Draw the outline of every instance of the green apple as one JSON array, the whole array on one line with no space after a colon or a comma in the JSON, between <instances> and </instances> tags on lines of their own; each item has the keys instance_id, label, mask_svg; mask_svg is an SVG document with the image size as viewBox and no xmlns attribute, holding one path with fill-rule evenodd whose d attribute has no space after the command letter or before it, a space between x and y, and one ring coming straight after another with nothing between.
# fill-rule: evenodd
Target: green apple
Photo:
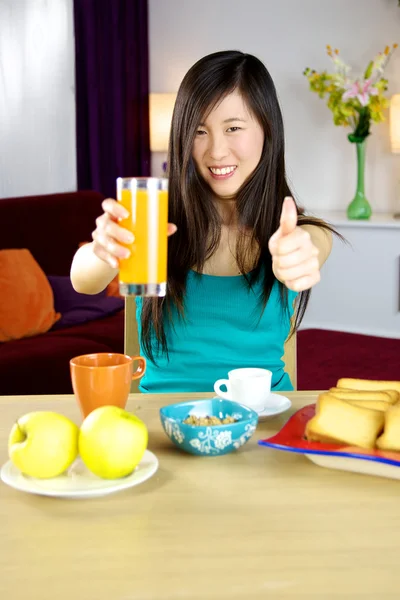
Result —
<instances>
[{"instance_id":1,"label":"green apple","mask_svg":"<svg viewBox=\"0 0 400 600\"><path fill-rule=\"evenodd\" d=\"M77 457L79 430L78 426L65 416L51 411L37 411L26 414L17 420L10 433L8 444L9 456L13 464L24 474L36 478L44 479L58 476L66 470Z\"/></svg>"},{"instance_id":2,"label":"green apple","mask_svg":"<svg viewBox=\"0 0 400 600\"><path fill-rule=\"evenodd\" d=\"M113 479L122 478L132 473L141 460L146 449L148 440L148 433L146 425L136 416L118 407L106 405L93 410L85 419L80 428L79 441L79 454L86 467L94 474L105 479Z\"/></svg>"}]
</instances>

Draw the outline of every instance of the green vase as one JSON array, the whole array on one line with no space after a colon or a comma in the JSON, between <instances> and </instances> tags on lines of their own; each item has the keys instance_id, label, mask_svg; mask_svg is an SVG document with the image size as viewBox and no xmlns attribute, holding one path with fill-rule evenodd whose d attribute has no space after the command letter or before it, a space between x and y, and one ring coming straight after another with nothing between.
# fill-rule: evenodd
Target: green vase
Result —
<instances>
[{"instance_id":1,"label":"green vase","mask_svg":"<svg viewBox=\"0 0 400 600\"><path fill-rule=\"evenodd\" d=\"M349 205L347 209L347 215L348 219L369 219L372 213L371 207L365 196L364 189L365 152L366 144L366 138L362 142L356 143L357 159L357 185L355 197Z\"/></svg>"}]
</instances>

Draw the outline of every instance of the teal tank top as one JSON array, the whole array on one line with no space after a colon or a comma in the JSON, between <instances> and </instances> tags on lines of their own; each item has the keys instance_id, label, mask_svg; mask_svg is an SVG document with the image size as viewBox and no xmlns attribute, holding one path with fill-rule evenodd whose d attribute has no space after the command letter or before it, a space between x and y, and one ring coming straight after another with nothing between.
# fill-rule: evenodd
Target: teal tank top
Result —
<instances>
[{"instance_id":1,"label":"teal tank top","mask_svg":"<svg viewBox=\"0 0 400 600\"><path fill-rule=\"evenodd\" d=\"M188 271L184 301L185 316L181 317L176 309L172 309L172 321L164 323L168 346L169 360L153 340L153 346L156 365L147 356L141 342L141 320L142 298L136 297L138 329L141 355L147 358L146 372L140 381L139 390L144 393L191 392L211 392L216 379L226 378L230 370L243 367L253 367L266 368L272 371L272 390L293 390L292 384L283 364L284 343L289 333L294 299L298 294L289 290L289 311L284 310L281 302L278 282L274 285L265 310L261 315L262 281L255 282L250 290L244 276L211 276Z\"/></svg>"}]
</instances>

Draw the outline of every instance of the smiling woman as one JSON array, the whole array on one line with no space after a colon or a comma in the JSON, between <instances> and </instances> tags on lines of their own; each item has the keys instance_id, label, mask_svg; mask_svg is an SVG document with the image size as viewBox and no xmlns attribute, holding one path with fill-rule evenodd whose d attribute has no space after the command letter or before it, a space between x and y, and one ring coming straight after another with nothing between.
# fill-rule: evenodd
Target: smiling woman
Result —
<instances>
[{"instance_id":1,"label":"smiling woman","mask_svg":"<svg viewBox=\"0 0 400 600\"><path fill-rule=\"evenodd\" d=\"M298 327L307 304L310 288L319 281L321 266L329 254L331 243L330 227L318 219L307 217L294 201L285 177L283 121L274 84L265 66L254 56L235 51L225 51L208 55L197 62L186 74L179 89L173 114L168 158L170 238L169 242L167 294L162 298L137 298L137 318L141 352L148 360L146 373L139 387L143 392L212 391L214 382L236 367L256 367L271 370L273 390L291 390L292 385L282 360L284 344L290 333ZM123 217L122 208L115 200L107 199L93 235L94 242L78 251L70 274L78 291L86 292L83 282L90 281L92 294L104 287L117 271L108 266L125 250L122 244L126 231L115 222Z\"/></svg>"},{"instance_id":2,"label":"smiling woman","mask_svg":"<svg viewBox=\"0 0 400 600\"><path fill-rule=\"evenodd\" d=\"M256 168L260 160L264 142L264 131L257 119L251 114L240 92L235 90L224 98L208 115L204 123L200 123L196 135L193 146L193 158L199 172L219 199L232 199L237 191Z\"/></svg>"}]
</instances>

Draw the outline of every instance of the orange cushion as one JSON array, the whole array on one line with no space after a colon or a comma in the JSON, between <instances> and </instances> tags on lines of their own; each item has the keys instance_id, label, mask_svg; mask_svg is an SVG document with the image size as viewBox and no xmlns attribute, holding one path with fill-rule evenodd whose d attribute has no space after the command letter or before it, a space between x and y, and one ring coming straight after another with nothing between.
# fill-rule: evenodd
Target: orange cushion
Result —
<instances>
[{"instance_id":1,"label":"orange cushion","mask_svg":"<svg viewBox=\"0 0 400 600\"><path fill-rule=\"evenodd\" d=\"M54 299L52 289L45 274L28 249L9 249L0 251L0 342L28 337L47 332L60 317L61 315L54 310Z\"/></svg>"}]
</instances>

